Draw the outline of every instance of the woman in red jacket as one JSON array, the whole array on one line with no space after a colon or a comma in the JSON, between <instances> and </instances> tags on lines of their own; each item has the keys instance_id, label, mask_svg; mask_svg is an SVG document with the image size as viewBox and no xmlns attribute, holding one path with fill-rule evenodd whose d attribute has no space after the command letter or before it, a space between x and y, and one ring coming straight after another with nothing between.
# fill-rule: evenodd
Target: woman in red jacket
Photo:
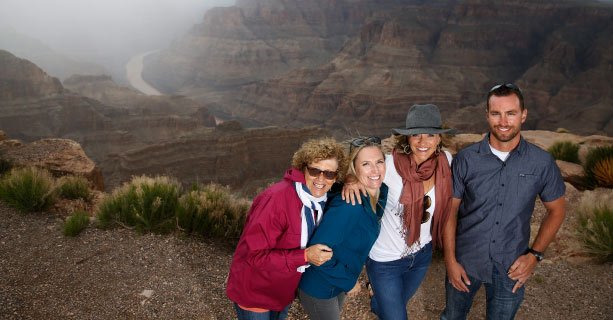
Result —
<instances>
[{"instance_id":1,"label":"woman in red jacket","mask_svg":"<svg viewBox=\"0 0 613 320\"><path fill-rule=\"evenodd\" d=\"M232 261L226 291L229 299L233 301L239 319L285 319L290 305L295 297L295 293L302 273L311 264L318 266L332 258L332 250L325 245L317 244L306 247L310 237L321 219L328 192L341 172L345 172L346 158L344 147L331 138L306 141L292 157L292 167L285 174L284 179L268 188L256 197L247 216L247 220Z\"/></svg>"}]
</instances>

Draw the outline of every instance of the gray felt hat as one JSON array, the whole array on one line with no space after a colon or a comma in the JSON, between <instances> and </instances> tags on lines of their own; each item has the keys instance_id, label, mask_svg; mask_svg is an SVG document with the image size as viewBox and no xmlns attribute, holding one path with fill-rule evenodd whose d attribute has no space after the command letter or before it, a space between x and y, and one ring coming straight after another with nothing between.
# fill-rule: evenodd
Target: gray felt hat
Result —
<instances>
[{"instance_id":1,"label":"gray felt hat","mask_svg":"<svg viewBox=\"0 0 613 320\"><path fill-rule=\"evenodd\" d=\"M441 116L438 107L432 104L428 104L424 105L413 105L408 112L406 119L406 129L392 129L393 133L397 135L431 134L442 134L447 133L452 134L457 131L454 129L443 129L442 126Z\"/></svg>"}]
</instances>

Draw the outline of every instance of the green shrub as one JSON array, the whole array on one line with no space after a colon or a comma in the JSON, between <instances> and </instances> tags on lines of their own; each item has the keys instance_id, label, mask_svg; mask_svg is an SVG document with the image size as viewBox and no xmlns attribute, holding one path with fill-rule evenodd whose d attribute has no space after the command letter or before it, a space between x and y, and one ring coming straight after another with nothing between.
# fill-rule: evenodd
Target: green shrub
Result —
<instances>
[{"instance_id":1,"label":"green shrub","mask_svg":"<svg viewBox=\"0 0 613 320\"><path fill-rule=\"evenodd\" d=\"M11 161L3 157L1 153L0 156L0 176L1 176L10 171L13 167L13 165Z\"/></svg>"},{"instance_id":2,"label":"green shrub","mask_svg":"<svg viewBox=\"0 0 613 320\"><path fill-rule=\"evenodd\" d=\"M568 141L558 141L553 144L548 150L552 155L556 159L579 164L580 163L578 151L579 151L579 145Z\"/></svg>"},{"instance_id":3,"label":"green shrub","mask_svg":"<svg viewBox=\"0 0 613 320\"><path fill-rule=\"evenodd\" d=\"M47 209L56 201L55 188L55 180L47 170L31 167L25 168L17 168L12 170L0 180L0 198L9 205L24 213L29 212L39 212Z\"/></svg>"},{"instance_id":4,"label":"green shrub","mask_svg":"<svg viewBox=\"0 0 613 320\"><path fill-rule=\"evenodd\" d=\"M584 168L587 184L592 187L599 187L613 188L613 146L605 146L592 149L589 150L585 161Z\"/></svg>"},{"instance_id":5,"label":"green shrub","mask_svg":"<svg viewBox=\"0 0 613 320\"><path fill-rule=\"evenodd\" d=\"M118 225L133 227L142 232L154 232L163 233L171 231L175 226L175 213L178 201L180 189L180 185L176 180L166 177L157 177L153 178L143 176L136 177L116 190L99 204L97 217L100 227L106 228Z\"/></svg>"},{"instance_id":6,"label":"green shrub","mask_svg":"<svg viewBox=\"0 0 613 320\"><path fill-rule=\"evenodd\" d=\"M613 212L612 208L606 205L598 205L600 206L593 207L591 211L584 210L579 216L579 222L578 235L582 242L588 253L597 257L601 260L607 262L613 262Z\"/></svg>"},{"instance_id":7,"label":"green shrub","mask_svg":"<svg viewBox=\"0 0 613 320\"><path fill-rule=\"evenodd\" d=\"M85 212L80 210L75 212L67 218L63 225L63 233L65 236L69 236L73 237L78 235L88 226L89 222L89 215Z\"/></svg>"},{"instance_id":8,"label":"green shrub","mask_svg":"<svg viewBox=\"0 0 613 320\"><path fill-rule=\"evenodd\" d=\"M189 234L193 233L206 236L221 237L239 237L243 227L246 215L250 205L248 201L243 199L239 199L230 192L229 188L214 184L210 184L201 188L197 188L185 194L180 198L177 213L177 224L183 231Z\"/></svg>"},{"instance_id":9,"label":"green shrub","mask_svg":"<svg viewBox=\"0 0 613 320\"><path fill-rule=\"evenodd\" d=\"M82 199L86 201L89 201L91 197L91 193L88 180L84 177L80 176L64 176L59 180L59 184L58 191L61 198L74 200L77 199Z\"/></svg>"}]
</instances>

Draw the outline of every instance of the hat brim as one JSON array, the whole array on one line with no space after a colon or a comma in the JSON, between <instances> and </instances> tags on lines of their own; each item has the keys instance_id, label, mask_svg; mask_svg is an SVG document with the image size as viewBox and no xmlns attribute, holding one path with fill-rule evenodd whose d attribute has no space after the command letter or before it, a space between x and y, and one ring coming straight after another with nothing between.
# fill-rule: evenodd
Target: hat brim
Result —
<instances>
[{"instance_id":1,"label":"hat brim","mask_svg":"<svg viewBox=\"0 0 613 320\"><path fill-rule=\"evenodd\" d=\"M454 134L458 131L455 129L450 129L452 128L447 129L437 128L412 128L408 129L392 129L393 134L396 135L407 135L405 136L420 134Z\"/></svg>"}]
</instances>

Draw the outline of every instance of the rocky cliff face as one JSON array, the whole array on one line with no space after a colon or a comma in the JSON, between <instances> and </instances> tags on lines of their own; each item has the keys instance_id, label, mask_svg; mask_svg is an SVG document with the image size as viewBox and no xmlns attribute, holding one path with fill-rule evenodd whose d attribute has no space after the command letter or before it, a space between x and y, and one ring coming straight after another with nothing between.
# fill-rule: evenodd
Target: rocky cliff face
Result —
<instances>
[{"instance_id":1,"label":"rocky cliff face","mask_svg":"<svg viewBox=\"0 0 613 320\"><path fill-rule=\"evenodd\" d=\"M309 1L308 10L303 8L303 1L260 1L239 1L236 7L210 11L202 24L194 28L191 34L145 65L150 80L170 91L181 91L191 96L205 100L222 87L225 93L210 109L261 124L320 124L338 132L362 132L387 134L392 127L402 126L407 109L414 103L435 103L442 109L446 123L468 133L486 130L482 116L486 92L494 83L515 82L523 88L529 110L529 119L524 128L556 130L559 126L581 134L613 134L612 64L613 6L597 2L516 0L496 3L475 0L455 2L435 1L431 2L415 1L402 2L382 1ZM326 29L326 55L307 51L304 42L321 49L313 35L324 31L307 33L303 30L315 30L312 25L337 25L355 22L341 31L336 26ZM329 6L335 11L359 18L357 22L349 18L337 20L339 16L316 14ZM261 45L273 43L276 48L295 48L295 55L283 50L261 51ZM160 74L174 67L178 71L167 82ZM223 86L216 86L210 79L225 81ZM335 39L345 41L341 44L330 45ZM297 23L288 26L288 16ZM317 57L312 60L288 57ZM343 37L333 37L335 31Z\"/></svg>"},{"instance_id":2,"label":"rocky cliff face","mask_svg":"<svg viewBox=\"0 0 613 320\"><path fill-rule=\"evenodd\" d=\"M158 88L166 92L189 91L196 95L205 93L212 90L222 90L283 74L295 68L310 67L328 62L341 47L346 40L357 31L365 19L375 10L381 10L392 5L395 1L380 1L376 5L369 1L325 0L297 1L279 0L268 0L264 1L240 1L233 7L211 9L205 15L202 23L194 27L189 34L177 41L168 49L152 55L145 60L144 78Z\"/></svg>"},{"instance_id":3,"label":"rocky cliff face","mask_svg":"<svg viewBox=\"0 0 613 320\"><path fill-rule=\"evenodd\" d=\"M43 98L61 94L63 89L59 80L50 76L34 64L26 60L20 59L16 62L16 57L10 53L4 50L0 50L0 100L22 100Z\"/></svg>"},{"instance_id":4,"label":"rocky cliff face","mask_svg":"<svg viewBox=\"0 0 613 320\"><path fill-rule=\"evenodd\" d=\"M314 127L292 130L272 127L255 129L242 129L239 125L238 128L223 129L217 128L208 133L135 149L110 157L105 165L113 166L112 174L106 176L109 184L116 185L134 175L148 174L153 175L160 174L175 176L186 185L211 181L249 191L266 184L262 182L272 178L276 180L280 179L285 169L289 168L292 155L302 142L325 134L322 130Z\"/></svg>"},{"instance_id":5,"label":"rocky cliff face","mask_svg":"<svg viewBox=\"0 0 613 320\"><path fill-rule=\"evenodd\" d=\"M276 128L244 129L237 123L229 122L216 126L214 118L202 104L181 96L145 96L130 89L118 86L107 76L74 76L66 80L64 88L55 78L51 78L33 64L6 53L5 59L0 61L0 70L26 70L0 73L7 80L1 83L4 94L0 100L0 129L10 137L23 140L25 149L29 150L38 146L34 141L44 141L45 150L58 149L43 154L53 154L52 160L59 165L63 161L62 152L68 150L64 139L44 139L53 137L73 139L97 163L104 177L106 187L110 189L138 174L167 174L175 176L185 183L214 181L238 187L250 188L254 182L277 177L288 167L292 152L306 139L327 134L319 128L291 129Z\"/></svg>"}]
</instances>

